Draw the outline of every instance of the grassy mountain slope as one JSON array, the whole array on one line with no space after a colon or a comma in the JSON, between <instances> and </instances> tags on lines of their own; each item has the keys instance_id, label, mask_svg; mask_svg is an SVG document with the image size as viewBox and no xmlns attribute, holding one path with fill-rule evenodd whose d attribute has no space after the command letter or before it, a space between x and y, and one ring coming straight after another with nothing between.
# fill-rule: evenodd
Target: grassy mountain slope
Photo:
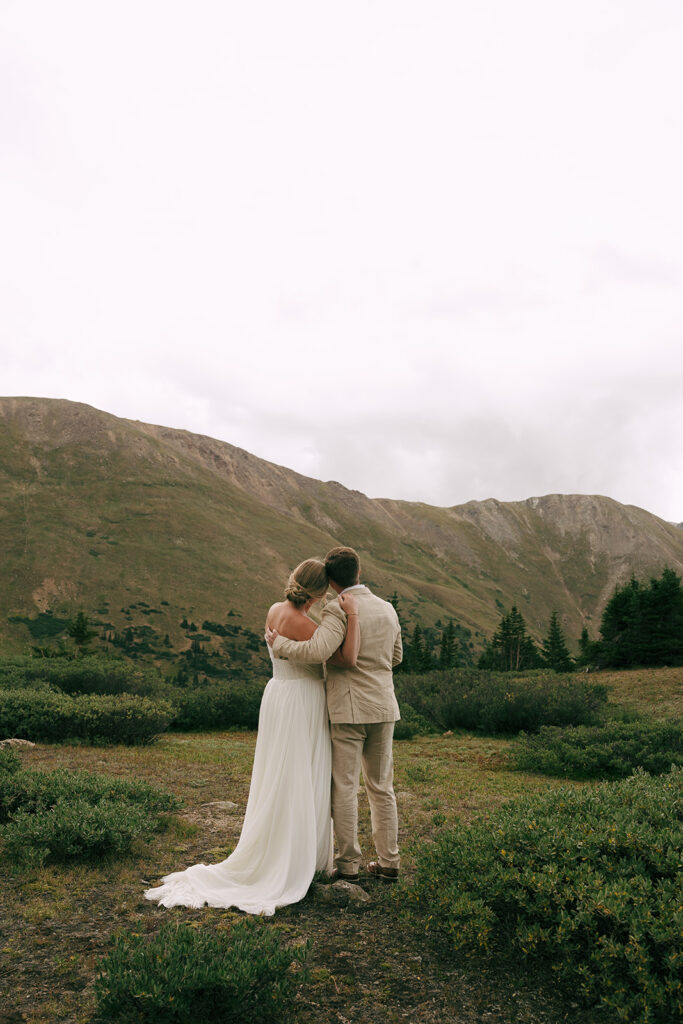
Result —
<instances>
[{"instance_id":1,"label":"grassy mountain slope","mask_svg":"<svg viewBox=\"0 0 683 1024\"><path fill-rule=\"evenodd\" d=\"M397 589L405 619L426 624L451 616L474 633L492 633L504 609L517 602L533 634L544 634L552 609L557 609L568 637L576 637L585 623L595 635L601 612L616 583L635 575L659 574L666 564L683 573L683 531L643 510L597 496L553 495L506 504L492 499L444 509L413 502L370 499L335 482L322 483L264 461L226 443L183 431L121 419L82 404L48 399L0 398L0 556L4 586L0 592L0 641L6 650L17 650L27 642L26 626L7 620L48 610L69 616L79 607L99 612L116 629L153 617L155 629L181 644L180 618L225 622L231 609L241 615L240 621L258 631L270 602L278 599L289 569L304 557L322 554L335 543L353 544L362 554L365 580L385 597Z\"/></svg>"}]
</instances>

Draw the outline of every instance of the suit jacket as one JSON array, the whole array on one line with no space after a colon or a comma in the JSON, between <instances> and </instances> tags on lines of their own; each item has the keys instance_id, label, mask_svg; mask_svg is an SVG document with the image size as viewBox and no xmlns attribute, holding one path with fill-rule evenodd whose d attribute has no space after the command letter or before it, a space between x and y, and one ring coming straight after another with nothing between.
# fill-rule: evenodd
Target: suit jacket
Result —
<instances>
[{"instance_id":1,"label":"suit jacket","mask_svg":"<svg viewBox=\"0 0 683 1024\"><path fill-rule=\"evenodd\" d=\"M396 612L391 604L374 595L365 585L352 591L358 602L360 645L356 668L348 668L327 664L327 701L330 720L337 723L372 723L398 720L400 715L394 691L392 668L402 660L402 646L400 626ZM278 635L273 646L273 652L276 657L311 663L325 662L342 645L346 632L346 616L335 598L323 608L321 622L313 636L308 641L298 642Z\"/></svg>"}]
</instances>

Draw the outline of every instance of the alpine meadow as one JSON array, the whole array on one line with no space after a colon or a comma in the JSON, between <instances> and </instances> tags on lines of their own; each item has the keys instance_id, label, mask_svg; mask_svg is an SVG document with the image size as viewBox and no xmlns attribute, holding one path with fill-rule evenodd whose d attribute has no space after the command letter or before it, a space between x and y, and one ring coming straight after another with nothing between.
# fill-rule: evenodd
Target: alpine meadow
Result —
<instances>
[{"instance_id":1,"label":"alpine meadow","mask_svg":"<svg viewBox=\"0 0 683 1024\"><path fill-rule=\"evenodd\" d=\"M683 527L596 495L547 495L518 502L474 501L450 508L368 497L334 482L318 482L209 437L115 417L82 404L57 399L2 398L0 402L0 865L0 1024L177 1024L273 1021L306 1024L669 1024L683 1018L683 786ZM394 676L401 717L396 724L394 750L401 856L399 884L388 886L362 869L357 885L316 874L305 898L264 918L232 910L153 907L142 894L170 870L226 859L239 839L250 786L260 700L270 669L263 638L264 616L296 564L340 544L354 546L362 559L362 581L396 607L403 629L405 660ZM360 786L359 839L366 859L374 846L365 785Z\"/></svg>"}]
</instances>

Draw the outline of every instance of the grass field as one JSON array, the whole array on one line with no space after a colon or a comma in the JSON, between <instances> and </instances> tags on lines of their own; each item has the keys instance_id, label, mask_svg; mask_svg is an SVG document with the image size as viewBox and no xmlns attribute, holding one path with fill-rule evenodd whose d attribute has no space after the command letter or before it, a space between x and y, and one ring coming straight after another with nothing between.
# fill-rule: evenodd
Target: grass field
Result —
<instances>
[{"instance_id":1,"label":"grass field","mask_svg":"<svg viewBox=\"0 0 683 1024\"><path fill-rule=\"evenodd\" d=\"M119 930L155 931L163 920L207 923L219 930L243 915L231 911L164 909L143 900L143 890L166 873L199 861L221 861L237 842L247 797L255 738L253 732L167 735L148 748L39 745L22 755L22 763L41 768L81 768L142 779L164 786L184 799L184 809L169 819L166 830L128 859L86 867L51 867L5 876L0 897L0 1024L88 1022L94 1008L93 985L97 962L109 951L112 936ZM341 908L321 903L311 893L302 903L279 911L268 923L290 941L311 938L311 981L302 991L298 1020L304 1022L450 1024L553 1024L589 1021L570 1001L561 1002L551 985L497 968L495 963L475 968L445 964L403 917L399 890L386 889L366 880L369 903ZM404 875L410 878L416 849L444 822L471 820L521 793L543 790L560 782L509 770L507 754L514 742L459 733L395 743L395 757ZM683 670L662 669L595 676L613 687L613 700L671 718L680 713ZM367 803L361 791L361 842L366 856L372 854ZM227 800L236 806L216 806Z\"/></svg>"}]
</instances>

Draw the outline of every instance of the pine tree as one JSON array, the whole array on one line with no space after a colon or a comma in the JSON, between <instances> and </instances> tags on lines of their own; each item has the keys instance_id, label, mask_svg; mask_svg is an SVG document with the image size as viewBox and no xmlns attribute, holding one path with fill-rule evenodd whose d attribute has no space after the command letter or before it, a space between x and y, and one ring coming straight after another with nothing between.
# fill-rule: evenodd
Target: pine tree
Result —
<instances>
[{"instance_id":1,"label":"pine tree","mask_svg":"<svg viewBox=\"0 0 683 1024\"><path fill-rule=\"evenodd\" d=\"M408 647L408 652L407 667L409 671L416 673L421 672L425 657L425 649L423 633L419 624L416 624L413 631Z\"/></svg>"},{"instance_id":2,"label":"pine tree","mask_svg":"<svg viewBox=\"0 0 683 1024\"><path fill-rule=\"evenodd\" d=\"M600 630L601 640L594 646L600 666L622 668L643 665L675 665L683 663L683 592L680 579L671 568L665 567L660 579L651 578L649 586L642 585L634 576L625 586L616 588L603 613Z\"/></svg>"},{"instance_id":3,"label":"pine tree","mask_svg":"<svg viewBox=\"0 0 683 1024\"><path fill-rule=\"evenodd\" d=\"M439 669L449 669L455 666L459 645L455 635L453 620L449 620L448 624L442 632L438 663Z\"/></svg>"},{"instance_id":4,"label":"pine tree","mask_svg":"<svg viewBox=\"0 0 683 1024\"><path fill-rule=\"evenodd\" d=\"M434 654L434 633L432 629L423 630L423 645L422 654L418 669L420 673L425 673L435 669L436 661Z\"/></svg>"},{"instance_id":5,"label":"pine tree","mask_svg":"<svg viewBox=\"0 0 683 1024\"><path fill-rule=\"evenodd\" d=\"M480 657L478 664L480 668L502 671L518 671L538 667L540 663L540 657L532 638L527 634L524 619L514 604L509 613L502 617L498 629Z\"/></svg>"},{"instance_id":6,"label":"pine tree","mask_svg":"<svg viewBox=\"0 0 683 1024\"><path fill-rule=\"evenodd\" d=\"M574 666L566 644L565 638L559 623L556 611L552 611L548 634L542 642L542 658L546 666L558 672L571 672Z\"/></svg>"},{"instance_id":7,"label":"pine tree","mask_svg":"<svg viewBox=\"0 0 683 1024\"><path fill-rule=\"evenodd\" d=\"M596 658L596 643L590 639L587 627L584 625L578 642L579 650L579 655L576 661L577 666L585 667L595 662Z\"/></svg>"},{"instance_id":8,"label":"pine tree","mask_svg":"<svg viewBox=\"0 0 683 1024\"><path fill-rule=\"evenodd\" d=\"M79 610L75 619L71 621L67 631L69 636L73 639L79 655L83 655L86 651L87 647L95 636L95 632L89 629L88 620L83 611Z\"/></svg>"}]
</instances>

